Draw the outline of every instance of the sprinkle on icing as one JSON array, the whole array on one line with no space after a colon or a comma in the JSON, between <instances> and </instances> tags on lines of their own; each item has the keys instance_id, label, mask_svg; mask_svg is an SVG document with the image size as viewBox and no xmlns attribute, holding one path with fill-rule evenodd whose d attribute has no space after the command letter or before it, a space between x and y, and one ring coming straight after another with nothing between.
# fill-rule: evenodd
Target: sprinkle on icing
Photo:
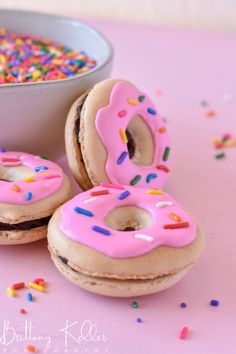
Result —
<instances>
[{"instance_id":1,"label":"sprinkle on icing","mask_svg":"<svg viewBox=\"0 0 236 354\"><path fill-rule=\"evenodd\" d=\"M165 193L161 190L157 190L151 189L146 191L147 194L151 194L152 196L152 194L157 195L162 195Z\"/></svg>"},{"instance_id":2,"label":"sprinkle on icing","mask_svg":"<svg viewBox=\"0 0 236 354\"><path fill-rule=\"evenodd\" d=\"M12 177L17 176L15 180L8 181L0 180L0 203L6 203L16 205L23 205L43 199L58 191L63 182L64 176L62 169L57 165L50 161L46 161L38 156L20 152L12 152L9 151L5 152L0 152L0 166L3 173L9 167L13 170ZM29 169L29 174L22 177L20 177L20 172L14 172L14 168L19 166L25 167ZM48 176L57 176L60 178L49 180L43 172L48 174ZM43 167L43 170L38 171L38 167Z\"/></svg>"},{"instance_id":3,"label":"sprinkle on icing","mask_svg":"<svg viewBox=\"0 0 236 354\"><path fill-rule=\"evenodd\" d=\"M157 169L163 171L167 173L170 171L168 167L164 165L159 165L158 164Z\"/></svg>"},{"instance_id":4,"label":"sprinkle on icing","mask_svg":"<svg viewBox=\"0 0 236 354\"><path fill-rule=\"evenodd\" d=\"M128 152L127 151L123 151L119 157L118 156L117 163L118 165L122 164L127 156L128 156Z\"/></svg>"},{"instance_id":5,"label":"sprinkle on icing","mask_svg":"<svg viewBox=\"0 0 236 354\"><path fill-rule=\"evenodd\" d=\"M134 106L138 104L138 103L135 99L129 98L128 97L127 101L130 105L134 105Z\"/></svg>"},{"instance_id":6,"label":"sprinkle on icing","mask_svg":"<svg viewBox=\"0 0 236 354\"><path fill-rule=\"evenodd\" d=\"M168 147L166 147L163 155L163 161L167 161L169 157L170 152L170 148Z\"/></svg>"},{"instance_id":7,"label":"sprinkle on icing","mask_svg":"<svg viewBox=\"0 0 236 354\"><path fill-rule=\"evenodd\" d=\"M93 202L97 200L97 198L95 197L94 197L84 200L84 204L92 203Z\"/></svg>"},{"instance_id":8,"label":"sprinkle on icing","mask_svg":"<svg viewBox=\"0 0 236 354\"><path fill-rule=\"evenodd\" d=\"M138 256L149 252L159 246L182 247L192 242L196 236L196 224L191 215L185 212L177 202L170 195L152 194L148 195L145 189L128 186L123 186L123 192L119 189L112 189L109 194L99 197L93 202L89 204L89 212L93 214L93 217L87 217L83 214L74 212L74 208L82 208L91 197L91 192L95 192L101 190L101 185L89 191L81 193L76 196L61 207L60 229L65 236L74 241L92 248L108 256L116 258L125 258ZM124 231L112 229L106 223L107 217L111 211L121 207L124 208L132 205L145 210L151 215L152 222L143 229L137 230ZM169 213L180 215L184 221L170 223ZM140 214L132 214L130 219L137 217L137 222L140 223ZM120 200L118 196L125 195L124 192L129 192L128 197ZM129 215L127 215L123 221L121 216L120 222L127 222ZM113 237L100 237L104 235ZM129 209L127 208L127 214Z\"/></svg>"},{"instance_id":9,"label":"sprinkle on icing","mask_svg":"<svg viewBox=\"0 0 236 354\"><path fill-rule=\"evenodd\" d=\"M108 105L101 108L97 111L95 119L95 127L107 152L106 171L107 176L110 182L116 184L130 185L130 181L137 175L142 176L137 186L141 188L146 188L148 183L149 187L156 189L162 187L167 176L166 171L159 169L158 178L154 178L147 182L147 175L155 173L157 166L163 163L163 157L166 146L170 146L169 141L168 134L157 133L159 130L164 133L164 129L163 122L155 108L154 104L147 95L145 95L130 83L119 81L113 85L109 99ZM152 136L154 149L151 164L141 166L134 163L133 158L130 158L127 150L128 146L123 147L128 143L126 132L133 118L139 116L143 121L147 126ZM131 104L130 99L135 101L135 105ZM155 115L155 119L152 119L151 115ZM165 167L169 168L167 162ZM119 118L125 117L124 120Z\"/></svg>"},{"instance_id":10,"label":"sprinkle on icing","mask_svg":"<svg viewBox=\"0 0 236 354\"><path fill-rule=\"evenodd\" d=\"M125 191L118 195L118 199L121 200L125 199L127 197L131 194L130 193L128 190L125 190Z\"/></svg>"},{"instance_id":11,"label":"sprinkle on icing","mask_svg":"<svg viewBox=\"0 0 236 354\"><path fill-rule=\"evenodd\" d=\"M31 177L30 177L23 178L23 181L26 182L34 182L37 180L35 178Z\"/></svg>"},{"instance_id":12,"label":"sprinkle on icing","mask_svg":"<svg viewBox=\"0 0 236 354\"><path fill-rule=\"evenodd\" d=\"M154 240L152 236L141 234L136 234L133 236L137 239L141 239L146 241L151 242Z\"/></svg>"},{"instance_id":13,"label":"sprinkle on icing","mask_svg":"<svg viewBox=\"0 0 236 354\"><path fill-rule=\"evenodd\" d=\"M156 202L156 207L159 208L163 208L164 207L173 205L174 204L170 201L162 201L157 203Z\"/></svg>"},{"instance_id":14,"label":"sprinkle on icing","mask_svg":"<svg viewBox=\"0 0 236 354\"><path fill-rule=\"evenodd\" d=\"M121 118L125 117L127 115L127 111L125 110L120 111L118 112L118 116Z\"/></svg>"},{"instance_id":15,"label":"sprinkle on icing","mask_svg":"<svg viewBox=\"0 0 236 354\"><path fill-rule=\"evenodd\" d=\"M109 190L105 189L104 190L100 190L92 192L91 191L91 196L99 196L109 194Z\"/></svg>"},{"instance_id":16,"label":"sprinkle on icing","mask_svg":"<svg viewBox=\"0 0 236 354\"><path fill-rule=\"evenodd\" d=\"M125 189L122 185L112 184L104 182L100 183L100 186L107 188L118 189L123 190Z\"/></svg>"},{"instance_id":17,"label":"sprinkle on icing","mask_svg":"<svg viewBox=\"0 0 236 354\"><path fill-rule=\"evenodd\" d=\"M169 214L168 217L173 220L177 222L181 222L182 220L182 218L178 215L172 212L172 213Z\"/></svg>"},{"instance_id":18,"label":"sprinkle on icing","mask_svg":"<svg viewBox=\"0 0 236 354\"><path fill-rule=\"evenodd\" d=\"M140 181L142 177L140 175L136 175L130 182L131 185L135 185Z\"/></svg>"},{"instance_id":19,"label":"sprinkle on icing","mask_svg":"<svg viewBox=\"0 0 236 354\"><path fill-rule=\"evenodd\" d=\"M140 102L143 102L145 100L145 96L144 95L140 95L138 98L139 103Z\"/></svg>"},{"instance_id":20,"label":"sprinkle on icing","mask_svg":"<svg viewBox=\"0 0 236 354\"><path fill-rule=\"evenodd\" d=\"M127 144L128 142L128 140L125 130L121 129L119 131L121 139L123 144Z\"/></svg>"},{"instance_id":21,"label":"sprinkle on icing","mask_svg":"<svg viewBox=\"0 0 236 354\"><path fill-rule=\"evenodd\" d=\"M149 183L150 183L151 180L157 178L157 174L153 173L149 174L148 174L146 178L146 182Z\"/></svg>"},{"instance_id":22,"label":"sprinkle on icing","mask_svg":"<svg viewBox=\"0 0 236 354\"><path fill-rule=\"evenodd\" d=\"M92 230L96 232L100 233L107 236L111 235L111 232L108 230L99 226L95 225L93 227L92 225Z\"/></svg>"},{"instance_id":23,"label":"sprinkle on icing","mask_svg":"<svg viewBox=\"0 0 236 354\"><path fill-rule=\"evenodd\" d=\"M166 133L166 127L160 127L158 130L160 134L162 134Z\"/></svg>"},{"instance_id":24,"label":"sprinkle on icing","mask_svg":"<svg viewBox=\"0 0 236 354\"><path fill-rule=\"evenodd\" d=\"M162 227L165 229L172 229L185 228L189 227L189 223L187 222L181 222L183 223L170 224L166 224Z\"/></svg>"},{"instance_id":25,"label":"sprinkle on icing","mask_svg":"<svg viewBox=\"0 0 236 354\"><path fill-rule=\"evenodd\" d=\"M35 168L35 172L43 171L48 170L48 167L46 166L39 166Z\"/></svg>"},{"instance_id":26,"label":"sprinkle on icing","mask_svg":"<svg viewBox=\"0 0 236 354\"><path fill-rule=\"evenodd\" d=\"M75 207L74 210L76 213L84 215L89 217L93 217L95 215L90 211L79 207Z\"/></svg>"},{"instance_id":27,"label":"sprinkle on icing","mask_svg":"<svg viewBox=\"0 0 236 354\"><path fill-rule=\"evenodd\" d=\"M21 190L19 186L15 184L14 185L13 183L12 188L15 192L21 192Z\"/></svg>"},{"instance_id":28,"label":"sprinkle on icing","mask_svg":"<svg viewBox=\"0 0 236 354\"><path fill-rule=\"evenodd\" d=\"M147 110L148 113L152 115L156 115L156 110L152 108L148 107Z\"/></svg>"}]
</instances>

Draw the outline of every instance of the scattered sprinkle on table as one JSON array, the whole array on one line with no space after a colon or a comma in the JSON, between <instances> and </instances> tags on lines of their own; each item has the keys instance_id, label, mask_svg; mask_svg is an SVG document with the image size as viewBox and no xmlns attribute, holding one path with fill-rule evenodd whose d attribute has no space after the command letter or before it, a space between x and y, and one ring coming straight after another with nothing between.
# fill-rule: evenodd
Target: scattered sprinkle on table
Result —
<instances>
[{"instance_id":1,"label":"scattered sprinkle on table","mask_svg":"<svg viewBox=\"0 0 236 354\"><path fill-rule=\"evenodd\" d=\"M216 112L215 111L211 109L211 110L206 111L206 115L207 117L212 118L212 117L216 116Z\"/></svg>"},{"instance_id":2,"label":"scattered sprinkle on table","mask_svg":"<svg viewBox=\"0 0 236 354\"><path fill-rule=\"evenodd\" d=\"M35 352L33 353L37 352L37 348L33 345L29 345L25 347L25 350L28 352Z\"/></svg>"},{"instance_id":3,"label":"scattered sprinkle on table","mask_svg":"<svg viewBox=\"0 0 236 354\"><path fill-rule=\"evenodd\" d=\"M16 283L12 285L12 288L15 290L21 289L25 287L25 283L23 282L18 282L20 283Z\"/></svg>"},{"instance_id":4,"label":"scattered sprinkle on table","mask_svg":"<svg viewBox=\"0 0 236 354\"><path fill-rule=\"evenodd\" d=\"M142 321L142 319L138 317L136 320L137 323L141 323Z\"/></svg>"},{"instance_id":5,"label":"scattered sprinkle on table","mask_svg":"<svg viewBox=\"0 0 236 354\"><path fill-rule=\"evenodd\" d=\"M216 159L220 159L225 158L225 153L224 152L219 152L221 153L217 153L215 156Z\"/></svg>"},{"instance_id":6,"label":"scattered sprinkle on table","mask_svg":"<svg viewBox=\"0 0 236 354\"><path fill-rule=\"evenodd\" d=\"M27 314L27 311L25 309L21 309L20 312L22 314Z\"/></svg>"},{"instance_id":7,"label":"scattered sprinkle on table","mask_svg":"<svg viewBox=\"0 0 236 354\"><path fill-rule=\"evenodd\" d=\"M50 80L56 80L70 78L88 71L95 67L97 63L95 60L87 56L83 51L79 52L64 45L56 43L49 39L45 39L38 36L20 35L9 31L0 27L0 84L8 84L45 81Z\"/></svg>"},{"instance_id":8,"label":"scattered sprinkle on table","mask_svg":"<svg viewBox=\"0 0 236 354\"><path fill-rule=\"evenodd\" d=\"M138 308L139 306L138 302L136 301L132 301L131 305L133 309L134 308Z\"/></svg>"},{"instance_id":9,"label":"scattered sprinkle on table","mask_svg":"<svg viewBox=\"0 0 236 354\"><path fill-rule=\"evenodd\" d=\"M214 299L213 298L210 302L210 305L214 307L218 307L220 303L218 300Z\"/></svg>"},{"instance_id":10,"label":"scattered sprinkle on table","mask_svg":"<svg viewBox=\"0 0 236 354\"><path fill-rule=\"evenodd\" d=\"M201 102L201 106L205 107L208 106L208 102L206 100L202 100Z\"/></svg>"},{"instance_id":11,"label":"scattered sprinkle on table","mask_svg":"<svg viewBox=\"0 0 236 354\"><path fill-rule=\"evenodd\" d=\"M189 333L189 328L186 326L182 328L179 333L179 339L184 340L182 339L186 339Z\"/></svg>"},{"instance_id":12,"label":"scattered sprinkle on table","mask_svg":"<svg viewBox=\"0 0 236 354\"><path fill-rule=\"evenodd\" d=\"M15 290L11 287L10 287L8 288L7 289L8 295L11 297L15 297L16 295L16 294Z\"/></svg>"},{"instance_id":13,"label":"scattered sprinkle on table","mask_svg":"<svg viewBox=\"0 0 236 354\"><path fill-rule=\"evenodd\" d=\"M180 303L180 305L181 308L186 308L187 306L188 305L184 302Z\"/></svg>"},{"instance_id":14,"label":"scattered sprinkle on table","mask_svg":"<svg viewBox=\"0 0 236 354\"><path fill-rule=\"evenodd\" d=\"M34 301L33 300L33 295L31 293L27 293L26 299L30 302Z\"/></svg>"}]
</instances>

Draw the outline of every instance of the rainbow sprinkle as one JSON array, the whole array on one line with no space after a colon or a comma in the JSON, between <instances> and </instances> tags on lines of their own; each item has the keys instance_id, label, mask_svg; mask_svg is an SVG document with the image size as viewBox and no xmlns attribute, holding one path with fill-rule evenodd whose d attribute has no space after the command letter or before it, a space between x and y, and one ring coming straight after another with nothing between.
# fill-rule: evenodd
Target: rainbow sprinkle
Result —
<instances>
[{"instance_id":1,"label":"rainbow sprinkle","mask_svg":"<svg viewBox=\"0 0 236 354\"><path fill-rule=\"evenodd\" d=\"M171 206L174 204L170 201L162 201L157 203L156 202L156 207L159 208L166 207L167 206Z\"/></svg>"},{"instance_id":2,"label":"rainbow sprinkle","mask_svg":"<svg viewBox=\"0 0 236 354\"><path fill-rule=\"evenodd\" d=\"M20 35L1 28L0 35L0 84L9 84L29 82L35 82L51 80L56 80L70 78L88 71L92 69L96 66L96 61L90 58L83 52L79 52L67 47L64 45L55 43L51 40L42 38L38 36Z\"/></svg>"},{"instance_id":3,"label":"rainbow sprinkle","mask_svg":"<svg viewBox=\"0 0 236 354\"><path fill-rule=\"evenodd\" d=\"M39 166L35 168L35 172L43 171L48 170L48 167L46 166Z\"/></svg>"},{"instance_id":4,"label":"rainbow sprinkle","mask_svg":"<svg viewBox=\"0 0 236 354\"><path fill-rule=\"evenodd\" d=\"M141 175L136 175L130 182L131 185L136 185L141 179L142 178Z\"/></svg>"},{"instance_id":5,"label":"rainbow sprinkle","mask_svg":"<svg viewBox=\"0 0 236 354\"><path fill-rule=\"evenodd\" d=\"M147 190L146 193L152 195L162 195L165 193L161 190L149 189L151 190Z\"/></svg>"},{"instance_id":6,"label":"rainbow sprinkle","mask_svg":"<svg viewBox=\"0 0 236 354\"><path fill-rule=\"evenodd\" d=\"M111 232L108 230L99 226L95 225L93 225L92 228L93 231L100 233L107 236L111 235Z\"/></svg>"},{"instance_id":7,"label":"rainbow sprinkle","mask_svg":"<svg viewBox=\"0 0 236 354\"><path fill-rule=\"evenodd\" d=\"M32 302L33 300L33 295L31 293L27 293L26 298L29 302Z\"/></svg>"},{"instance_id":8,"label":"rainbow sprinkle","mask_svg":"<svg viewBox=\"0 0 236 354\"><path fill-rule=\"evenodd\" d=\"M128 190L125 190L125 191L118 195L118 199L121 200L125 199L127 197L131 194L130 193Z\"/></svg>"},{"instance_id":9,"label":"rainbow sprinkle","mask_svg":"<svg viewBox=\"0 0 236 354\"><path fill-rule=\"evenodd\" d=\"M93 217L95 215L90 211L79 207L75 207L74 210L74 211L78 213L89 217Z\"/></svg>"},{"instance_id":10,"label":"rainbow sprinkle","mask_svg":"<svg viewBox=\"0 0 236 354\"><path fill-rule=\"evenodd\" d=\"M84 200L84 204L87 204L92 202L98 199L95 197L92 198L90 198L86 200Z\"/></svg>"},{"instance_id":11,"label":"rainbow sprinkle","mask_svg":"<svg viewBox=\"0 0 236 354\"><path fill-rule=\"evenodd\" d=\"M131 105L137 105L138 103L135 99L129 98L128 97L127 102Z\"/></svg>"},{"instance_id":12,"label":"rainbow sprinkle","mask_svg":"<svg viewBox=\"0 0 236 354\"><path fill-rule=\"evenodd\" d=\"M169 157L170 151L170 147L166 147L163 155L163 161L167 161Z\"/></svg>"},{"instance_id":13,"label":"rainbow sprinkle","mask_svg":"<svg viewBox=\"0 0 236 354\"><path fill-rule=\"evenodd\" d=\"M118 165L122 164L127 156L128 156L128 152L127 151L123 151L125 152L122 152L120 156L118 157L117 162Z\"/></svg>"},{"instance_id":14,"label":"rainbow sprinkle","mask_svg":"<svg viewBox=\"0 0 236 354\"><path fill-rule=\"evenodd\" d=\"M33 200L32 199L33 196L31 192L27 192L25 197L27 201Z\"/></svg>"},{"instance_id":15,"label":"rainbow sprinkle","mask_svg":"<svg viewBox=\"0 0 236 354\"><path fill-rule=\"evenodd\" d=\"M179 339L183 339L182 340L187 338L187 337L189 333L189 329L186 325L185 327L183 327L179 333Z\"/></svg>"},{"instance_id":16,"label":"rainbow sprinkle","mask_svg":"<svg viewBox=\"0 0 236 354\"><path fill-rule=\"evenodd\" d=\"M140 95L138 98L139 103L140 102L143 102L145 100L145 96L144 95Z\"/></svg>"},{"instance_id":17,"label":"rainbow sprinkle","mask_svg":"<svg viewBox=\"0 0 236 354\"><path fill-rule=\"evenodd\" d=\"M146 241L151 242L154 240L152 236L148 235L140 234L136 234L133 236L137 239L141 239Z\"/></svg>"},{"instance_id":18,"label":"rainbow sprinkle","mask_svg":"<svg viewBox=\"0 0 236 354\"><path fill-rule=\"evenodd\" d=\"M119 131L121 139L123 144L127 144L128 142L128 140L125 130L121 129Z\"/></svg>"},{"instance_id":19,"label":"rainbow sprinkle","mask_svg":"<svg viewBox=\"0 0 236 354\"><path fill-rule=\"evenodd\" d=\"M116 189L122 190L126 189L121 185L119 185L118 185L104 182L100 183L101 188L102 187Z\"/></svg>"},{"instance_id":20,"label":"rainbow sprinkle","mask_svg":"<svg viewBox=\"0 0 236 354\"><path fill-rule=\"evenodd\" d=\"M21 192L21 189L18 185L14 184L13 183L12 188L15 192Z\"/></svg>"},{"instance_id":21,"label":"rainbow sprinkle","mask_svg":"<svg viewBox=\"0 0 236 354\"><path fill-rule=\"evenodd\" d=\"M150 183L151 180L157 178L157 174L153 173L149 174L148 174L146 178L146 183Z\"/></svg>"},{"instance_id":22,"label":"rainbow sprinkle","mask_svg":"<svg viewBox=\"0 0 236 354\"><path fill-rule=\"evenodd\" d=\"M156 115L156 110L152 108L148 107L150 108L147 108L147 112L152 115Z\"/></svg>"},{"instance_id":23,"label":"rainbow sprinkle","mask_svg":"<svg viewBox=\"0 0 236 354\"><path fill-rule=\"evenodd\" d=\"M122 118L125 116L126 116L127 112L126 110L121 110L123 111L119 111L118 114L119 117Z\"/></svg>"}]
</instances>

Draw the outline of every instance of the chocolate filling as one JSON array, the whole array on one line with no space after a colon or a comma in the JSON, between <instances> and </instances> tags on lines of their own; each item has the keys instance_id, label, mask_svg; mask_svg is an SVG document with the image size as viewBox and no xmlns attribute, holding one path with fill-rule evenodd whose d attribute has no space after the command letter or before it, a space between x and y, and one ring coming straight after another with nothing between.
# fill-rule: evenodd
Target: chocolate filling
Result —
<instances>
[{"instance_id":1,"label":"chocolate filling","mask_svg":"<svg viewBox=\"0 0 236 354\"><path fill-rule=\"evenodd\" d=\"M72 270L77 273L79 272L73 268L69 265L68 264L69 261L66 257L58 256L59 259Z\"/></svg>"},{"instance_id":2,"label":"chocolate filling","mask_svg":"<svg viewBox=\"0 0 236 354\"><path fill-rule=\"evenodd\" d=\"M0 231L24 230L28 230L43 226L47 225L51 217L52 216L48 216L40 219L25 221L17 224L13 224L1 223L0 221Z\"/></svg>"},{"instance_id":3,"label":"chocolate filling","mask_svg":"<svg viewBox=\"0 0 236 354\"><path fill-rule=\"evenodd\" d=\"M87 96L86 94L82 100L80 104L76 107L77 117L78 117L75 122L75 127L77 139L77 143L79 147L80 145L79 139L80 127L80 118L83 106L86 100ZM81 156L80 161L84 164L83 158Z\"/></svg>"}]
</instances>

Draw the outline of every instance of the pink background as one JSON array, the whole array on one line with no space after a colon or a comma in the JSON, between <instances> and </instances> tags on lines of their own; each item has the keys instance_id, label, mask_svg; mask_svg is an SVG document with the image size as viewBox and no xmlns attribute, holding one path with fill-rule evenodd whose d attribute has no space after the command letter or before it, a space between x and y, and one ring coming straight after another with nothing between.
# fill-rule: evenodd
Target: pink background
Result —
<instances>
[{"instance_id":1,"label":"pink background","mask_svg":"<svg viewBox=\"0 0 236 354\"><path fill-rule=\"evenodd\" d=\"M201 31L174 29L164 29L134 25L90 21L112 41L115 49L115 59L113 75L131 80L150 95L156 103L160 114L166 118L172 141L171 175L164 189L177 199L200 220L206 236L206 250L197 264L179 284L159 294L138 298L140 306L137 310L130 307L131 299L114 299L97 296L78 289L59 274L50 259L46 246L46 241L24 246L2 247L0 251L1 258L0 297L0 342L1 344L4 320L9 320L12 330L23 336L24 320L32 321L32 336L50 336L52 341L49 352L89 353L138 354L200 354L220 353L235 354L236 304L236 237L235 223L236 189L236 148L226 149L226 159L216 160L211 142L213 138L225 132L236 134L235 114L236 110L236 35ZM48 282L48 294L43 294L32 291L35 296L35 302L30 303L25 300L26 290L18 291L18 298L9 298L6 293L6 288L14 282L29 281L36 277L44 277ZM84 320L90 320L97 328L98 334L103 334L108 340L104 343L97 341L82 341L79 345L70 337L67 349L64 343L64 334L59 330L65 327L66 319L71 323L76 322L70 332L78 338ZM18 343L16 336L9 346L0 344L0 352L21 352L26 345L33 343L41 353L45 347L45 340L24 340ZM217 113L215 118L208 118L204 115L207 109L199 104L205 98ZM185 342L178 339L178 332L186 324L191 330L191 334ZM218 308L209 307L209 301L214 297L221 302ZM225 102L221 96L227 93L233 96L231 101ZM181 309L178 304L184 300L189 306L185 309ZM157 97L156 92L158 88L164 91L163 96ZM23 315L18 312L21 308L25 308L29 314ZM138 316L144 321L140 324L135 322ZM65 158L61 158L62 165L66 166Z\"/></svg>"}]
</instances>

